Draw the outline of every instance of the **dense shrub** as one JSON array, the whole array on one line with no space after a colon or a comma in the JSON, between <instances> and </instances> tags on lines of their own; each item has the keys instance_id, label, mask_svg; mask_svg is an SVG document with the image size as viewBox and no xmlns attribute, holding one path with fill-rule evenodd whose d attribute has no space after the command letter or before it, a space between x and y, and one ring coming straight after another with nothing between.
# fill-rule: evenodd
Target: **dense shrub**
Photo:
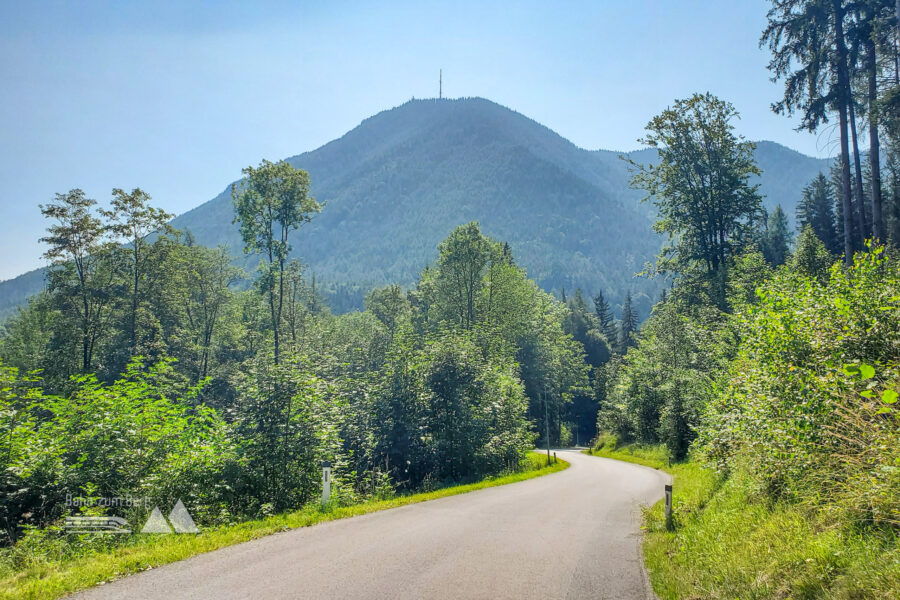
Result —
<instances>
[{"instance_id":1,"label":"dense shrub","mask_svg":"<svg viewBox=\"0 0 900 600\"><path fill-rule=\"evenodd\" d=\"M858 519L900 522L900 483L896 394L900 384L900 269L896 260L885 258L880 247L865 253L858 253L849 270L835 264L825 282L799 271L782 270L759 290L759 304L748 307L740 319L742 343L724 384L706 410L701 438L707 456L723 469L747 468L770 494L809 499L851 508Z\"/></svg>"},{"instance_id":2,"label":"dense shrub","mask_svg":"<svg viewBox=\"0 0 900 600\"><path fill-rule=\"evenodd\" d=\"M640 334L638 345L630 349L617 370L608 403L601 408L599 429L616 434L624 440L647 444L665 443L674 459L684 458L694 437L700 411L710 395L718 361L712 354L716 348L715 330L705 318L690 318L678 310L676 302L659 304Z\"/></svg>"},{"instance_id":3,"label":"dense shrub","mask_svg":"<svg viewBox=\"0 0 900 600\"><path fill-rule=\"evenodd\" d=\"M13 368L0 368L0 430L3 434L0 449L3 492L0 496L0 515L7 538L14 538L21 524L42 524L60 517L66 510L66 494L77 496L89 491L91 495L105 497L145 496L162 505L172 505L179 497L193 506L205 508L196 515L202 519L217 511L213 508L223 500L221 474L225 465L236 457L226 426L216 412L196 401L198 388L184 385L166 362L147 367L139 360L134 360L120 379L108 385L100 384L93 375L77 378L75 391L67 397L44 395L36 385L41 382L36 375L22 376Z\"/></svg>"}]
</instances>

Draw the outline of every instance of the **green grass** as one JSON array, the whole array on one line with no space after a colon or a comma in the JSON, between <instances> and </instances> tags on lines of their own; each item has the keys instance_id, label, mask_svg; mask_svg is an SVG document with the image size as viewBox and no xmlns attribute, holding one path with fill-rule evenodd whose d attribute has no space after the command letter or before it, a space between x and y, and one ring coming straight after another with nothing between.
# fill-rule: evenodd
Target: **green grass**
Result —
<instances>
[{"instance_id":1,"label":"green grass","mask_svg":"<svg viewBox=\"0 0 900 600\"><path fill-rule=\"evenodd\" d=\"M706 506L681 519L674 533L665 531L661 509L655 506L648 515L644 550L654 589L662 599L702 598L783 599L813 599L900 598L900 550L896 538L884 531L855 529L798 505L779 504L771 505L751 493L751 484L738 475L729 479L715 492L701 495Z\"/></svg>"},{"instance_id":2,"label":"green grass","mask_svg":"<svg viewBox=\"0 0 900 600\"><path fill-rule=\"evenodd\" d=\"M60 560L41 560L40 556L34 557L27 568L13 572L8 569L0 572L0 598L49 600L131 574L207 552L276 533L327 521L350 517L521 481L563 470L570 464L562 459L548 466L546 456L530 452L524 469L519 472L486 479L475 483L448 487L429 492L402 496L343 507L322 508L317 505L263 519L205 530L196 535L133 536L128 543L103 551L94 551Z\"/></svg>"},{"instance_id":3,"label":"green grass","mask_svg":"<svg viewBox=\"0 0 900 600\"><path fill-rule=\"evenodd\" d=\"M607 443L590 453L667 470L673 477L673 504L675 532L666 531L662 501L644 512L644 549L647 567L654 590L662 600L738 600L875 599L900 598L900 541L888 531L860 528L842 524L839 516L797 505L770 503L754 492L752 482L738 474L724 480L711 470L692 462L669 464L664 448L644 447L614 448Z\"/></svg>"},{"instance_id":4,"label":"green grass","mask_svg":"<svg viewBox=\"0 0 900 600\"><path fill-rule=\"evenodd\" d=\"M603 440L593 447L582 452L586 454L619 460L663 470L667 469L670 463L668 453L663 446L651 446L629 445L618 448L614 439L607 441Z\"/></svg>"}]
</instances>

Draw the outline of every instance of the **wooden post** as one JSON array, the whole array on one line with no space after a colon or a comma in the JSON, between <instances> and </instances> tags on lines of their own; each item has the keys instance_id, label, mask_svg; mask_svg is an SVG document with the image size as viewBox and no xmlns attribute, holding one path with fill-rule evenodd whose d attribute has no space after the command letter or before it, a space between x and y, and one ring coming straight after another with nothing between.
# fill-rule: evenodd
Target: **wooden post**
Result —
<instances>
[{"instance_id":1,"label":"wooden post","mask_svg":"<svg viewBox=\"0 0 900 600\"><path fill-rule=\"evenodd\" d=\"M667 484L665 487L665 515L666 527L669 531L673 530L672 507L672 485Z\"/></svg>"},{"instance_id":2,"label":"wooden post","mask_svg":"<svg viewBox=\"0 0 900 600\"><path fill-rule=\"evenodd\" d=\"M553 463L556 464L557 462L557 455L555 451L553 454Z\"/></svg>"}]
</instances>

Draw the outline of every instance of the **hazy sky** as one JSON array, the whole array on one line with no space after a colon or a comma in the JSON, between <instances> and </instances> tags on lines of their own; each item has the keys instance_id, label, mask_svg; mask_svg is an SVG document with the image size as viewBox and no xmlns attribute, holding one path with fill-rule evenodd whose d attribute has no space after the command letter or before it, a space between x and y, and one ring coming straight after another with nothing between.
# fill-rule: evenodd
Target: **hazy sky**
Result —
<instances>
[{"instance_id":1,"label":"hazy sky","mask_svg":"<svg viewBox=\"0 0 900 600\"><path fill-rule=\"evenodd\" d=\"M815 156L833 156L832 131L815 136L793 132L794 122L771 113L769 106L781 91L765 69L769 53L757 46L768 3L750 0L637 0L577 2L295 2L88 1L54 2L0 0L0 280L43 264L39 239L45 225L36 205L77 186L105 204L113 187L143 187L161 207L179 214L215 196L248 165L309 151L345 133L367 117L411 99L437 96L438 70L443 67L445 97L482 96L517 110L585 148L634 149L647 121L675 99L708 90L734 103L743 116L738 130L750 139L770 139Z\"/></svg>"}]
</instances>

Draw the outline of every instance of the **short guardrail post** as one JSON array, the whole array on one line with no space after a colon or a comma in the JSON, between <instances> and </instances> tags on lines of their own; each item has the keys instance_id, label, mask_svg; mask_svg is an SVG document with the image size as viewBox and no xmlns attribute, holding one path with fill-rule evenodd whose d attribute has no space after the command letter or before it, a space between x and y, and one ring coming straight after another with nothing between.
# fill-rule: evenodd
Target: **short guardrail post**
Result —
<instances>
[{"instance_id":1,"label":"short guardrail post","mask_svg":"<svg viewBox=\"0 0 900 600\"><path fill-rule=\"evenodd\" d=\"M555 451L553 454L553 463L556 464L557 464L557 455Z\"/></svg>"},{"instance_id":2,"label":"short guardrail post","mask_svg":"<svg viewBox=\"0 0 900 600\"><path fill-rule=\"evenodd\" d=\"M673 529L672 506L672 485L667 484L665 487L665 516L666 528L671 531Z\"/></svg>"},{"instance_id":3,"label":"short guardrail post","mask_svg":"<svg viewBox=\"0 0 900 600\"><path fill-rule=\"evenodd\" d=\"M331 489L331 463L328 461L324 461L320 464L323 469L322 505L324 505L328 503L330 499Z\"/></svg>"}]
</instances>

